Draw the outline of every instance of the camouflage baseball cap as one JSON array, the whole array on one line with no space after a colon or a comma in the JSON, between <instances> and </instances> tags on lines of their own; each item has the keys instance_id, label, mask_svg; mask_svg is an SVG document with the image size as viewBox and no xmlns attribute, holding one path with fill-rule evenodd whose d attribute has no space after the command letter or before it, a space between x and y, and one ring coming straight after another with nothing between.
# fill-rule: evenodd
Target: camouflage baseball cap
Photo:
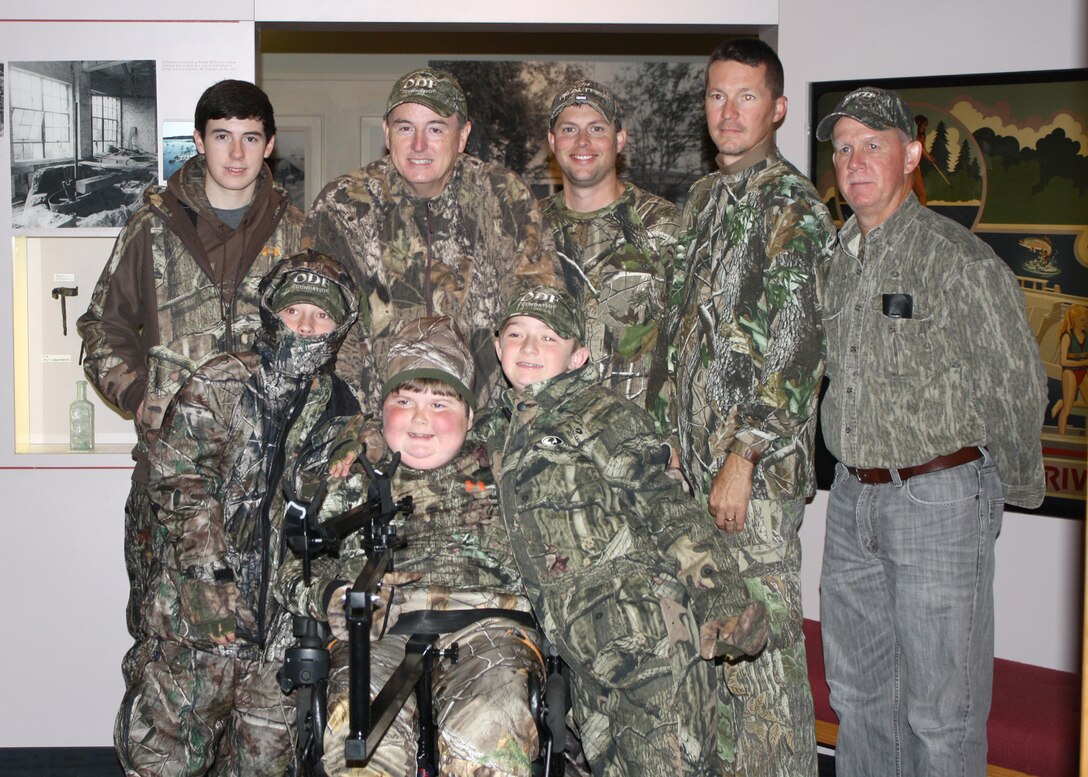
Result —
<instances>
[{"instance_id":1,"label":"camouflage baseball cap","mask_svg":"<svg viewBox=\"0 0 1088 777\"><path fill-rule=\"evenodd\" d=\"M309 303L321 308L338 324L344 320L346 302L340 287L334 280L306 268L292 271L286 274L282 283L271 299L272 310L278 312L296 303Z\"/></svg>"},{"instance_id":2,"label":"camouflage baseball cap","mask_svg":"<svg viewBox=\"0 0 1088 777\"><path fill-rule=\"evenodd\" d=\"M614 93L607 87L597 82L590 80L581 80L568 84L553 100L550 113L549 128L553 127L560 113L566 108L572 105L587 105L598 111L606 121L614 123L617 129L621 128L622 113L620 104Z\"/></svg>"},{"instance_id":3,"label":"camouflage baseball cap","mask_svg":"<svg viewBox=\"0 0 1088 777\"><path fill-rule=\"evenodd\" d=\"M468 115L466 97L456 78L450 72L429 68L420 68L401 77L394 86L387 101L386 116L396 107L404 103L417 103L427 107L444 117L449 117L456 113L467 119Z\"/></svg>"},{"instance_id":4,"label":"camouflage baseball cap","mask_svg":"<svg viewBox=\"0 0 1088 777\"><path fill-rule=\"evenodd\" d=\"M398 386L414 378L430 378L444 382L456 390L470 408L475 406L475 361L471 350L456 323L448 316L418 318L407 323L392 338L387 357L386 380L382 388L383 399Z\"/></svg>"},{"instance_id":5,"label":"camouflage baseball cap","mask_svg":"<svg viewBox=\"0 0 1088 777\"><path fill-rule=\"evenodd\" d=\"M569 293L564 290L543 286L539 286L514 298L507 305L496 331L500 331L509 319L521 315L537 318L562 337L576 339L580 345L585 342L585 321L584 312Z\"/></svg>"},{"instance_id":6,"label":"camouflage baseball cap","mask_svg":"<svg viewBox=\"0 0 1088 777\"><path fill-rule=\"evenodd\" d=\"M816 136L819 141L827 141L831 139L834 126L839 118L846 117L851 118L874 130L899 129L912 139L917 133L913 113L904 99L895 91L866 86L858 89L843 97L833 111L820 121L816 130Z\"/></svg>"}]
</instances>

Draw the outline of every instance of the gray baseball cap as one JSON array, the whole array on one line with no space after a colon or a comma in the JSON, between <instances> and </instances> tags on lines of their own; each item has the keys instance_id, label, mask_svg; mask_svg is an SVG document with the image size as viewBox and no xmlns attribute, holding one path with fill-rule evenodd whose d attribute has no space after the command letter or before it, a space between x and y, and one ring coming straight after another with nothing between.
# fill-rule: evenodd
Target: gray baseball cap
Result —
<instances>
[{"instance_id":1,"label":"gray baseball cap","mask_svg":"<svg viewBox=\"0 0 1088 777\"><path fill-rule=\"evenodd\" d=\"M568 84L553 100L550 111L549 128L553 127L560 113L566 108L572 105L587 105L595 109L607 121L614 124L618 130L622 125L622 112L620 104L614 93L607 87L597 82L590 80L581 80Z\"/></svg>"},{"instance_id":2,"label":"gray baseball cap","mask_svg":"<svg viewBox=\"0 0 1088 777\"><path fill-rule=\"evenodd\" d=\"M827 141L831 139L834 126L839 119L845 117L853 119L874 130L899 129L912 139L917 132L913 113L906 101L897 92L870 86L866 86L855 90L843 97L833 111L820 121L816 130L816 136L819 141Z\"/></svg>"},{"instance_id":3,"label":"gray baseball cap","mask_svg":"<svg viewBox=\"0 0 1088 777\"><path fill-rule=\"evenodd\" d=\"M386 116L396 107L404 103L417 103L427 107L444 117L448 117L458 113L467 120L468 116L466 96L456 78L449 72L431 68L421 68L404 75L396 82L387 101Z\"/></svg>"}]
</instances>

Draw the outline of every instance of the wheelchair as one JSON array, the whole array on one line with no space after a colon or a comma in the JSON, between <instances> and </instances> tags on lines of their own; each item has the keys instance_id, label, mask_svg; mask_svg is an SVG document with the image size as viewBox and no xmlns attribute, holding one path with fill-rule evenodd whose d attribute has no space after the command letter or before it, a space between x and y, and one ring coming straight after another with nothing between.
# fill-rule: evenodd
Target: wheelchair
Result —
<instances>
[{"instance_id":1,"label":"wheelchair","mask_svg":"<svg viewBox=\"0 0 1088 777\"><path fill-rule=\"evenodd\" d=\"M407 636L405 655L381 690L371 699L371 630L378 607L382 576L393 568L394 551L402 546L391 523L398 513L411 514L413 507L410 496L395 503L391 494L391 478L400 460L397 455L385 473L377 472L364 456L361 460L371 479L366 503L319 525L312 504L320 504L320 493L309 506L291 499L283 527L287 545L303 558L303 575L309 582L311 554L337 551L341 539L363 530L368 562L351 587L345 603L349 638L349 731L343 746L347 765L365 765L409 698L415 694L418 729L416 760L418 777L436 777L439 773L439 732L434 718L434 674L441 660L458 661L458 643L439 648L440 635L453 633L483 619L499 618L540 632L531 614L517 610L489 609L408 612L401 616L388 633ZM298 643L288 649L278 679L285 694L295 693L296 723L295 774L305 777L325 777L322 760L328 709L328 684L331 665L329 625L314 619L295 616L292 629ZM546 645L538 654L540 666L529 675L527 706L538 729L540 752L533 764L533 777L564 777L567 757L566 713L570 705L566 671L555 650Z\"/></svg>"}]
</instances>

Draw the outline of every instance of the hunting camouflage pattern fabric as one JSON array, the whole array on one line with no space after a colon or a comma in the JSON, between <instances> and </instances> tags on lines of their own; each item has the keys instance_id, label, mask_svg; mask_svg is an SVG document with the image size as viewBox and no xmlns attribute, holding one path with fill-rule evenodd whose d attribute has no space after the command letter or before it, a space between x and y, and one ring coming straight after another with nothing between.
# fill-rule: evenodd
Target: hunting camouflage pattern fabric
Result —
<instances>
[{"instance_id":1,"label":"hunting camouflage pattern fabric","mask_svg":"<svg viewBox=\"0 0 1088 777\"><path fill-rule=\"evenodd\" d=\"M103 397L120 409L135 414L141 403L145 403L144 422L137 421L132 489L125 509L125 556L131 590L126 614L130 633L138 640L147 636L145 618L138 608L147 596L151 554L151 518L146 491L148 475L147 448L162 421L167 405L182 383L200 363L216 354L249 349L260 327L257 285L275 263L299 250L303 217L265 167L258 179L255 195L243 223L233 231L216 216L204 192L206 164L203 155L191 159L163 186L149 186L144 193L144 206L134 214L118 237L77 328L85 346L84 372Z\"/></svg>"},{"instance_id":2,"label":"hunting camouflage pattern fabric","mask_svg":"<svg viewBox=\"0 0 1088 777\"><path fill-rule=\"evenodd\" d=\"M810 182L776 152L739 173L715 173L696 182L689 195L683 216L685 248L674 288L679 320L675 336L678 427L683 467L704 510L711 483L730 452L754 462L752 492L742 533L721 534L754 599L766 605L771 620L768 648L755 658L720 667L718 752L729 770L750 775L816 775L812 698L805 669L800 598L800 544L796 534L806 497L815 491L813 452L816 407L824 363L824 337L821 325L822 284L835 227Z\"/></svg>"},{"instance_id":3,"label":"hunting camouflage pattern fabric","mask_svg":"<svg viewBox=\"0 0 1088 777\"><path fill-rule=\"evenodd\" d=\"M574 681L574 715L594 774L717 774L714 666L699 657L699 629L708 616L739 615L750 602L730 554L717 549L718 535L677 481L665 474L669 454L644 410L596 382L595 370L587 366L529 387L516 397L511 389L503 395L502 406L480 421L499 481L503 512L525 586L546 635L570 667ZM718 645L727 656L760 650L762 639L756 644Z\"/></svg>"},{"instance_id":4,"label":"hunting camouflage pattern fabric","mask_svg":"<svg viewBox=\"0 0 1088 777\"><path fill-rule=\"evenodd\" d=\"M232 656L218 655L170 641L153 639L140 643L137 661L142 668L139 682L127 696L115 723L116 752L127 775L183 777L212 774L240 776L284 774L292 761L292 737L286 716L290 714L275 676L281 664L267 661L240 661ZM230 731L223 732L224 709L229 712L238 700L244 700L231 720Z\"/></svg>"},{"instance_id":5,"label":"hunting camouflage pattern fabric","mask_svg":"<svg viewBox=\"0 0 1088 777\"><path fill-rule=\"evenodd\" d=\"M217 356L197 369L172 402L159 439L151 449L152 478L147 491L156 511L154 575L148 614L153 633L213 652L217 649L208 635L221 629L234 631L254 658L265 645L266 627L271 621L269 554L273 525L283 518L280 484L270 482L278 452L286 462L293 461L318 422L332 410L337 388L329 367L356 313L354 284L343 266L316 253L278 265L278 273L262 286L265 328L250 352ZM340 283L350 304L347 318L329 335L304 339L290 331L267 305L287 273L301 269L310 270Z\"/></svg>"},{"instance_id":6,"label":"hunting camouflage pattern fabric","mask_svg":"<svg viewBox=\"0 0 1088 777\"><path fill-rule=\"evenodd\" d=\"M597 211L582 213L566 208L562 191L542 201L542 210L560 261L566 286L586 313L586 343L601 381L649 411L660 434L670 433L669 408L672 387L668 377L668 339L666 331L668 292L680 227L680 211L671 203L625 181L623 194L613 203Z\"/></svg>"},{"instance_id":7,"label":"hunting camouflage pattern fabric","mask_svg":"<svg viewBox=\"0 0 1088 777\"><path fill-rule=\"evenodd\" d=\"M333 416L359 410L349 388L331 372L331 362L356 313L354 284L342 266L325 256L304 254L279 263L260 287L262 329L250 352L219 355L202 364L180 389L150 450L152 475L148 490L155 514L151 587L144 608L152 636L139 644L133 663L136 668L117 719L115 737L121 759L132 773L198 774L221 755L224 773L247 774L281 772L290 757L289 706L274 677L286 640L277 608L269 593L270 547L283 511L278 468L306 448L311 431ZM340 284L350 305L348 316L333 333L312 338L300 338L281 322L269 303L288 275L304 269ZM230 635L236 638L222 645L215 640Z\"/></svg>"},{"instance_id":8,"label":"hunting camouflage pattern fabric","mask_svg":"<svg viewBox=\"0 0 1088 777\"><path fill-rule=\"evenodd\" d=\"M921 205L911 194L893 215L865 238L865 264L858 261L860 230L853 218L845 224L832 262L825 322L829 335L829 386L822 409L824 439L833 455L849 466L892 468L915 466L967 446L986 446L996 461L1006 502L1028 508L1038 507L1045 495L1043 461L1038 438L1047 399L1047 382L1035 337L1025 317L1023 293L1011 271L992 249L969 231ZM880 306L883 293L909 294L913 301L913 318L889 319ZM876 296L876 306L860 303Z\"/></svg>"},{"instance_id":9,"label":"hunting camouflage pattern fabric","mask_svg":"<svg viewBox=\"0 0 1088 777\"><path fill-rule=\"evenodd\" d=\"M414 513L394 519L397 535L407 543L395 553L395 574L420 578L397 586L385 597L387 610L378 612L372 633L373 689L376 693L404 655L404 639L386 634L406 612L421 610L456 610L494 608L529 612L508 537L498 509L496 489L482 445L468 443L451 463L427 472L401 465L393 476L393 499L414 498ZM466 775L481 774L528 776L538 747L536 730L528 706L528 676L543 671L536 632L500 618L489 618L442 637L440 645L458 641L462 658L456 663L442 662L436 677L436 699L439 715L441 774ZM330 775L400 775L413 773L404 766L415 763L414 701L407 705L367 766L347 769L343 761L343 739L348 729L347 657L334 650L335 668L331 676L325 766ZM313 560L311 585L304 585L300 558L288 557L280 567L277 594L291 612L327 619L325 598L338 587L354 581L367 561L357 535L347 539L336 559L324 555ZM369 478L358 471L345 479L332 479L320 513L325 519L340 514L365 501ZM339 431L338 440L368 441L366 453L380 472L390 465L391 455L381 438L381 422L358 415ZM341 602L330 602L328 608L343 606Z\"/></svg>"},{"instance_id":10,"label":"hunting camouflage pattern fabric","mask_svg":"<svg viewBox=\"0 0 1088 777\"><path fill-rule=\"evenodd\" d=\"M432 199L413 197L389 156L334 180L320 193L306 219L306 243L341 259L351 267L361 289L361 317L341 350L336 371L355 388L365 409L373 412L381 408L381 387L389 339L404 322L424 316L447 315L457 322L472 348L477 365L476 392L480 407L498 391L502 377L492 343L494 329L505 300L513 294L538 285L556 285L558 279L550 239L544 232L539 208L525 184L515 173L461 153L443 193Z\"/></svg>"},{"instance_id":11,"label":"hunting camouflage pattern fabric","mask_svg":"<svg viewBox=\"0 0 1088 777\"><path fill-rule=\"evenodd\" d=\"M685 250L675 283L678 330L675 337L678 425L684 469L702 500L729 452L759 460L753 477L753 498L787 499L809 496L816 492L812 456L818 395L824 364L824 336L820 318L822 283L835 227L811 183L775 151L770 157L735 175L713 174L698 180L690 192L683 215Z\"/></svg>"}]
</instances>

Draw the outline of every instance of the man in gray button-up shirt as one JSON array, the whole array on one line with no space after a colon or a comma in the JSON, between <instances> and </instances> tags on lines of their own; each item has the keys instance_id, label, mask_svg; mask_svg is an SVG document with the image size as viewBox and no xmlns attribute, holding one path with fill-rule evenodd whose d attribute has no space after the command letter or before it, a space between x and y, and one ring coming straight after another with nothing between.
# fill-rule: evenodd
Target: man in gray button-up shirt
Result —
<instances>
[{"instance_id":1,"label":"man in gray button-up shirt","mask_svg":"<svg viewBox=\"0 0 1088 777\"><path fill-rule=\"evenodd\" d=\"M841 230L827 279L824 320L828 341L827 374L830 384L822 406L822 429L828 448L840 461L830 496L821 593L821 610L831 702L841 721L835 763L839 775L930 774L983 775L986 771L986 726L992 689L994 540L999 532L1004 501L1027 508L1040 505L1044 491L1040 433L1047 386L1036 343L1026 321L1023 298L1013 274L986 244L962 227L922 206L912 192L913 173L922 152L911 110L898 93L867 87L849 93L817 127L818 140L831 140L838 187L855 213Z\"/></svg>"}]
</instances>

